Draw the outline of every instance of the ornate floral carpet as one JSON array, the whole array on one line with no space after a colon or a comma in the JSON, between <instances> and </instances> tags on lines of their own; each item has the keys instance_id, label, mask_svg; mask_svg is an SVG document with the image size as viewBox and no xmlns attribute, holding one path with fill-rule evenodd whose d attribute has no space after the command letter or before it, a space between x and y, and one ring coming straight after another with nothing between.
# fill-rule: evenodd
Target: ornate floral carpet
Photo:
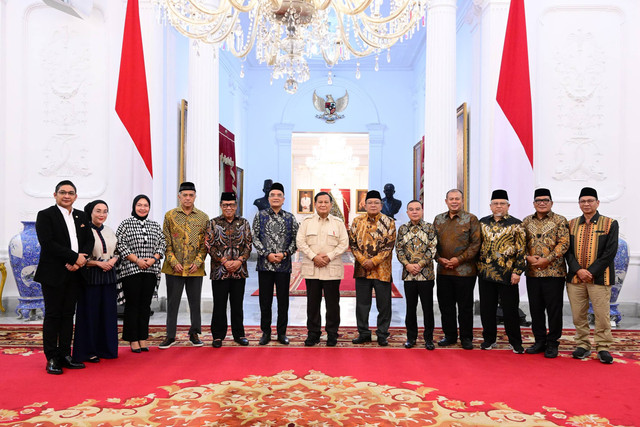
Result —
<instances>
[{"instance_id":1,"label":"ornate floral carpet","mask_svg":"<svg viewBox=\"0 0 640 427\"><path fill-rule=\"evenodd\" d=\"M228 342L220 349L179 346L164 351L153 347L149 353L134 354L122 346L119 358L89 365L83 370L67 371L60 377L45 374L38 326L0 326L0 375L4 385L0 403L0 425L21 426L148 426L366 426L421 426L434 425L457 426L640 426L637 398L640 391L640 351L637 331L614 331L617 340L614 365L603 365L593 358L580 361L571 358L568 348L571 339L564 340L560 357L550 360L538 355L516 355L509 351L466 351L457 347L429 352L421 348L409 350L398 348L403 329L392 330L392 348L381 348L376 345L354 346L347 342L354 334L351 328L342 328L341 349L322 346L299 348L303 328L289 328L293 343L288 347L280 345L240 347ZM179 338L184 338L185 328L181 326Z\"/></svg>"}]
</instances>

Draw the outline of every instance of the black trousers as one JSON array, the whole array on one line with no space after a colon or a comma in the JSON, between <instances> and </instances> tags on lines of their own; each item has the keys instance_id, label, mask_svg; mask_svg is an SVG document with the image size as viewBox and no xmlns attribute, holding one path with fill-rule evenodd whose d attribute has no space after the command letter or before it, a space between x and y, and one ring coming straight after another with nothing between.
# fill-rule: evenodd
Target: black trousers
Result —
<instances>
[{"instance_id":1,"label":"black trousers","mask_svg":"<svg viewBox=\"0 0 640 427\"><path fill-rule=\"evenodd\" d=\"M404 286L406 301L406 314L405 321L407 332L407 339L410 341L416 341L418 333L417 314L417 309L418 297L420 300L424 318L424 341L433 341L434 318L433 305L433 294L434 280L427 281L405 281Z\"/></svg>"},{"instance_id":2,"label":"black trousers","mask_svg":"<svg viewBox=\"0 0 640 427\"><path fill-rule=\"evenodd\" d=\"M246 279L226 279L222 280L212 280L213 302L213 310L211 324L211 330L213 339L225 339L228 327L227 312L227 302L230 302L230 313L232 333L234 339L245 337L245 333L243 321L243 303Z\"/></svg>"},{"instance_id":3,"label":"black trousers","mask_svg":"<svg viewBox=\"0 0 640 427\"><path fill-rule=\"evenodd\" d=\"M497 336L497 324L496 313L499 300L503 309L505 332L506 331L510 345L522 345L522 341L520 328L519 305L519 285L504 284L479 278L480 310L484 341L488 343L495 343Z\"/></svg>"},{"instance_id":4,"label":"black trousers","mask_svg":"<svg viewBox=\"0 0 640 427\"><path fill-rule=\"evenodd\" d=\"M332 336L337 338L338 330L340 323L340 296L339 289L341 280L331 280L305 279L307 290L307 326L309 338L319 338L321 334L321 303L324 290L324 295L326 310L326 324L325 329L328 336Z\"/></svg>"},{"instance_id":5,"label":"black trousers","mask_svg":"<svg viewBox=\"0 0 640 427\"><path fill-rule=\"evenodd\" d=\"M193 276L187 277L165 274L167 289L167 319L166 324L167 338L175 338L177 329L177 321L180 303L182 298L183 290L186 290L186 293L189 307L191 324L189 334L196 333L201 334L201 293L203 276Z\"/></svg>"},{"instance_id":6,"label":"black trousers","mask_svg":"<svg viewBox=\"0 0 640 427\"><path fill-rule=\"evenodd\" d=\"M77 273L67 274L68 279L62 283L55 285L41 283L45 308L45 314L43 322L43 349L47 360L58 359L71 355L71 346L73 331L73 322L80 285L80 278Z\"/></svg>"},{"instance_id":7,"label":"black trousers","mask_svg":"<svg viewBox=\"0 0 640 427\"><path fill-rule=\"evenodd\" d=\"M392 312L391 293L391 283L374 279L356 278L356 318L359 335L363 337L371 337L371 332L369 328L369 315L372 303L372 291L375 290L376 294L376 306L378 311L376 336L379 338L388 338L389 334L388 330L390 325Z\"/></svg>"},{"instance_id":8,"label":"black trousers","mask_svg":"<svg viewBox=\"0 0 640 427\"><path fill-rule=\"evenodd\" d=\"M437 278L437 293L438 303L441 314L441 320L444 336L455 342L458 337L457 323L459 326L459 335L461 339L473 339L473 320L474 290L476 280L476 276L466 277L455 276L439 274Z\"/></svg>"},{"instance_id":9,"label":"black trousers","mask_svg":"<svg viewBox=\"0 0 640 427\"><path fill-rule=\"evenodd\" d=\"M118 358L117 300L116 283L100 285L85 285L81 286L77 303L75 329L73 344L73 359L80 362L85 361L94 356L107 359Z\"/></svg>"},{"instance_id":10,"label":"black trousers","mask_svg":"<svg viewBox=\"0 0 640 427\"><path fill-rule=\"evenodd\" d=\"M565 277L527 277L527 289L530 311L532 319L532 331L534 335L536 344L539 342L547 345L557 347L562 333L563 321L562 314ZM545 311L548 318L549 329L547 334Z\"/></svg>"},{"instance_id":11,"label":"black trousers","mask_svg":"<svg viewBox=\"0 0 640 427\"><path fill-rule=\"evenodd\" d=\"M134 341L147 340L149 335L149 321L151 313L150 306L157 282L157 278L155 274L151 273L139 273L122 278L123 293L125 298L125 307L124 311L122 339L125 341Z\"/></svg>"},{"instance_id":12,"label":"black trousers","mask_svg":"<svg viewBox=\"0 0 640 427\"><path fill-rule=\"evenodd\" d=\"M259 301L261 312L261 329L263 333L271 334L272 312L274 285L275 287L278 307L277 326L277 335L286 335L288 320L290 272L282 272L258 271L259 293Z\"/></svg>"}]
</instances>

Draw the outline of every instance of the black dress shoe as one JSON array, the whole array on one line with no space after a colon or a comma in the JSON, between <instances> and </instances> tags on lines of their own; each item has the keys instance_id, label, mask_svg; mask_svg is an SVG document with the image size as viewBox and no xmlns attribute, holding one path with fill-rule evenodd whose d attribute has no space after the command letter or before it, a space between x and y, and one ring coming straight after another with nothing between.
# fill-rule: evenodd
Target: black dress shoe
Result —
<instances>
[{"instance_id":1,"label":"black dress shoe","mask_svg":"<svg viewBox=\"0 0 640 427\"><path fill-rule=\"evenodd\" d=\"M214 348L218 348L222 347L222 340L220 339L214 339L212 343L212 347Z\"/></svg>"},{"instance_id":2,"label":"black dress shoe","mask_svg":"<svg viewBox=\"0 0 640 427\"><path fill-rule=\"evenodd\" d=\"M85 368L85 364L81 362L77 362L73 360L71 356L66 356L62 359L61 363L62 367L65 367L71 369L81 369Z\"/></svg>"},{"instance_id":3,"label":"black dress shoe","mask_svg":"<svg viewBox=\"0 0 640 427\"><path fill-rule=\"evenodd\" d=\"M271 340L271 338L270 334L264 333L263 334L259 341L259 345L264 345L268 344Z\"/></svg>"},{"instance_id":4,"label":"black dress shoe","mask_svg":"<svg viewBox=\"0 0 640 427\"><path fill-rule=\"evenodd\" d=\"M88 360L87 358L87 362L94 363L98 363L100 362L100 358L97 356L91 356Z\"/></svg>"},{"instance_id":5,"label":"black dress shoe","mask_svg":"<svg viewBox=\"0 0 640 427\"><path fill-rule=\"evenodd\" d=\"M330 347L335 347L337 344L337 337L335 336L328 336L327 340L326 345Z\"/></svg>"},{"instance_id":6,"label":"black dress shoe","mask_svg":"<svg viewBox=\"0 0 640 427\"><path fill-rule=\"evenodd\" d=\"M536 354L540 353L545 352L546 347L545 343L541 342L536 342L531 346L529 347L524 351L528 354Z\"/></svg>"},{"instance_id":7,"label":"black dress shoe","mask_svg":"<svg viewBox=\"0 0 640 427\"><path fill-rule=\"evenodd\" d=\"M149 348L147 347L140 347L140 350L143 352L149 352Z\"/></svg>"},{"instance_id":8,"label":"black dress shoe","mask_svg":"<svg viewBox=\"0 0 640 427\"><path fill-rule=\"evenodd\" d=\"M558 355L558 347L549 345L546 349L544 355L545 358L556 358Z\"/></svg>"},{"instance_id":9,"label":"black dress shoe","mask_svg":"<svg viewBox=\"0 0 640 427\"><path fill-rule=\"evenodd\" d=\"M234 339L235 342L242 346L248 346L249 344L249 342L247 338L246 337L242 337L240 338Z\"/></svg>"},{"instance_id":10,"label":"black dress shoe","mask_svg":"<svg viewBox=\"0 0 640 427\"><path fill-rule=\"evenodd\" d=\"M131 350L134 353L140 353L142 352L141 348L136 348L134 349L131 344L130 346Z\"/></svg>"},{"instance_id":11,"label":"black dress shoe","mask_svg":"<svg viewBox=\"0 0 640 427\"><path fill-rule=\"evenodd\" d=\"M389 343L388 342L387 338L383 337L378 337L377 340L378 345L381 346L388 346Z\"/></svg>"},{"instance_id":12,"label":"black dress shoe","mask_svg":"<svg viewBox=\"0 0 640 427\"><path fill-rule=\"evenodd\" d=\"M289 338L285 335L278 335L277 339L278 341L279 342L284 345L289 345Z\"/></svg>"},{"instance_id":13,"label":"black dress shoe","mask_svg":"<svg viewBox=\"0 0 640 427\"><path fill-rule=\"evenodd\" d=\"M425 348L428 350L435 350L435 346L433 342L433 341L429 341L431 340L425 342Z\"/></svg>"},{"instance_id":14,"label":"black dress shoe","mask_svg":"<svg viewBox=\"0 0 640 427\"><path fill-rule=\"evenodd\" d=\"M359 335L358 337L352 340L352 343L355 344L361 344L369 342L373 341L372 340L370 336L365 336Z\"/></svg>"},{"instance_id":15,"label":"black dress shoe","mask_svg":"<svg viewBox=\"0 0 640 427\"><path fill-rule=\"evenodd\" d=\"M457 340L455 339L451 339L447 337L445 337L439 341L438 342L438 346L449 346L455 344L456 344Z\"/></svg>"},{"instance_id":16,"label":"black dress shoe","mask_svg":"<svg viewBox=\"0 0 640 427\"><path fill-rule=\"evenodd\" d=\"M56 360L52 358L52 359L48 360L46 367L46 372L49 374L58 375L63 374L63 370L62 369Z\"/></svg>"},{"instance_id":17,"label":"black dress shoe","mask_svg":"<svg viewBox=\"0 0 640 427\"><path fill-rule=\"evenodd\" d=\"M416 345L416 341L414 340L408 340L404 343L404 347L408 349L412 348Z\"/></svg>"},{"instance_id":18,"label":"black dress shoe","mask_svg":"<svg viewBox=\"0 0 640 427\"><path fill-rule=\"evenodd\" d=\"M319 338L311 337L306 337L308 338L304 341L304 345L307 346L313 346L319 343L320 341L320 339Z\"/></svg>"},{"instance_id":19,"label":"black dress shoe","mask_svg":"<svg viewBox=\"0 0 640 427\"><path fill-rule=\"evenodd\" d=\"M466 339L461 339L461 345L463 349L468 350L472 350L474 347L471 339L465 338Z\"/></svg>"}]
</instances>

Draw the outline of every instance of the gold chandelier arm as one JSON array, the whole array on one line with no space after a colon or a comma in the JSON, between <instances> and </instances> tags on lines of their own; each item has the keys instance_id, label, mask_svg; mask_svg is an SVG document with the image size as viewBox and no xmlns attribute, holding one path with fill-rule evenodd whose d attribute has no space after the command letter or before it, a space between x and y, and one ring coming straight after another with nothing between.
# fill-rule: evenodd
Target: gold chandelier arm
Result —
<instances>
[{"instance_id":1,"label":"gold chandelier arm","mask_svg":"<svg viewBox=\"0 0 640 427\"><path fill-rule=\"evenodd\" d=\"M216 16L211 16L211 19L207 20L196 20L192 18L187 17L180 13L175 7L173 2L166 2L167 8L171 15L175 16L179 22L182 22L187 24L196 26L205 25L211 24L217 20L221 20L223 21L225 20L220 18L216 19ZM227 3L227 8L221 12L223 13L227 13L230 6L231 5Z\"/></svg>"},{"instance_id":2,"label":"gold chandelier arm","mask_svg":"<svg viewBox=\"0 0 640 427\"><path fill-rule=\"evenodd\" d=\"M225 0L220 1L220 6L216 9L211 9L205 6L201 5L198 0L187 0L187 3L191 5L194 9L201 13L205 15L218 15L226 13L229 9L231 5ZM164 0L165 4L170 7L173 12L177 15L180 16L185 20L189 19L182 14L178 13L175 8L174 3L176 3L176 0Z\"/></svg>"},{"instance_id":3,"label":"gold chandelier arm","mask_svg":"<svg viewBox=\"0 0 640 427\"><path fill-rule=\"evenodd\" d=\"M214 27L205 31L191 31L186 29L186 26L182 25L173 24L174 28L186 37L199 40L211 44L218 43L224 40L228 35L233 27L233 23L237 17L238 12L234 10L233 14L229 17L224 18L220 16L217 20L204 23L192 20L184 20L189 26L197 29L201 29L205 26L214 23ZM224 24L230 22L231 25L226 29L224 31L222 35L215 38L211 38L211 35L216 34Z\"/></svg>"},{"instance_id":4,"label":"gold chandelier arm","mask_svg":"<svg viewBox=\"0 0 640 427\"><path fill-rule=\"evenodd\" d=\"M233 55L239 58L245 57L252 49L255 43L258 31L257 28L259 19L255 18L253 21L253 26L251 29L251 37L246 47L240 51L237 51L236 48L235 43L229 43L229 49Z\"/></svg>"},{"instance_id":5,"label":"gold chandelier arm","mask_svg":"<svg viewBox=\"0 0 640 427\"><path fill-rule=\"evenodd\" d=\"M395 11L386 17L376 18L369 15L363 13L361 17L362 19L374 24L384 24L389 22L395 19L402 14L406 12L407 6L411 3L416 3L416 0L404 0L404 4L400 7L396 7ZM349 15L355 15L360 13L346 13Z\"/></svg>"},{"instance_id":6,"label":"gold chandelier arm","mask_svg":"<svg viewBox=\"0 0 640 427\"><path fill-rule=\"evenodd\" d=\"M332 2L336 0L312 0L313 5L316 10L324 10L328 8L332 3Z\"/></svg>"},{"instance_id":7,"label":"gold chandelier arm","mask_svg":"<svg viewBox=\"0 0 640 427\"><path fill-rule=\"evenodd\" d=\"M340 30L342 41L349 50L352 53L356 56L361 57L367 56L372 53L376 50L374 49L371 45L367 43L368 46L366 50L362 51L354 48L351 44L347 35L345 34L343 20L341 15L336 10L337 16L338 26Z\"/></svg>"},{"instance_id":8,"label":"gold chandelier arm","mask_svg":"<svg viewBox=\"0 0 640 427\"><path fill-rule=\"evenodd\" d=\"M354 9L349 6L353 6L352 2L347 3L346 1L336 0L330 0L335 10L348 15L353 15L361 13L369 7L372 1L373 0L366 0L359 6Z\"/></svg>"},{"instance_id":9,"label":"gold chandelier arm","mask_svg":"<svg viewBox=\"0 0 640 427\"><path fill-rule=\"evenodd\" d=\"M254 9L259 2L259 0L251 0L250 3L245 6L235 0L219 0L224 2L229 1L233 7L238 10L245 13L250 11L250 10Z\"/></svg>"}]
</instances>

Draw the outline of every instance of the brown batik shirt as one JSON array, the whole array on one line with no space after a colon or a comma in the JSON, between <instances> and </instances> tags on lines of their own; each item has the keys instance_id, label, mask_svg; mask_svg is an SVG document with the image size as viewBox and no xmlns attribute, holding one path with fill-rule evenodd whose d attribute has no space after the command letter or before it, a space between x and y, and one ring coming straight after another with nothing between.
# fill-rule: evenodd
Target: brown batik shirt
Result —
<instances>
[{"instance_id":1,"label":"brown batik shirt","mask_svg":"<svg viewBox=\"0 0 640 427\"><path fill-rule=\"evenodd\" d=\"M465 277L475 276L477 271L476 266L477 255L481 244L481 237L480 226L477 216L465 211L460 211L452 217L446 212L440 214L435 217L433 224L437 234L437 253L435 259L441 258L450 259L457 256L460 264L454 269L447 269L438 263L438 274Z\"/></svg>"},{"instance_id":2,"label":"brown batik shirt","mask_svg":"<svg viewBox=\"0 0 640 427\"><path fill-rule=\"evenodd\" d=\"M544 269L538 269L527 263L526 276L531 277L565 277L566 273L566 267L564 259L564 254L568 251L570 241L569 234L568 222L564 216L550 212L541 219L535 213L526 217L521 224L525 230L526 236L526 256L538 256L549 260L549 265Z\"/></svg>"},{"instance_id":3,"label":"brown batik shirt","mask_svg":"<svg viewBox=\"0 0 640 427\"><path fill-rule=\"evenodd\" d=\"M355 258L354 274L354 278L360 278L375 279L386 282L392 282L392 252L395 244L396 236L395 221L386 215L379 213L373 218L366 214L361 215L355 218L349 230L349 242L351 250ZM368 259L372 260L375 266L372 270L368 271L361 265Z\"/></svg>"}]
</instances>

